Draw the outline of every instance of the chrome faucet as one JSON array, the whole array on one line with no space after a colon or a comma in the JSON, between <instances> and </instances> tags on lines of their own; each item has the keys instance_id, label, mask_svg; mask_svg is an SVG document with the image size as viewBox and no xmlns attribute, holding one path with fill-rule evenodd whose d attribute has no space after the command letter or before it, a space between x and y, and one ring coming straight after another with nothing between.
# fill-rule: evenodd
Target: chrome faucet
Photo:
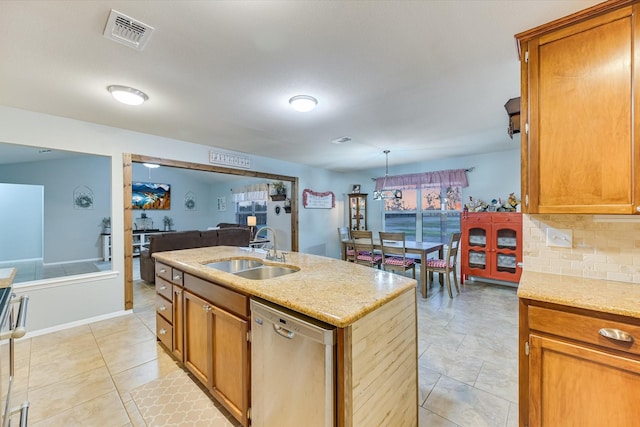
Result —
<instances>
[{"instance_id":1,"label":"chrome faucet","mask_svg":"<svg viewBox=\"0 0 640 427\"><path fill-rule=\"evenodd\" d=\"M281 251L281 256L278 256L277 250L276 233L272 228L265 226L260 228L256 231L255 236L258 236L262 230L270 230L273 236L273 254L271 254L271 249L268 250L265 259L268 260L286 262L285 253Z\"/></svg>"}]
</instances>

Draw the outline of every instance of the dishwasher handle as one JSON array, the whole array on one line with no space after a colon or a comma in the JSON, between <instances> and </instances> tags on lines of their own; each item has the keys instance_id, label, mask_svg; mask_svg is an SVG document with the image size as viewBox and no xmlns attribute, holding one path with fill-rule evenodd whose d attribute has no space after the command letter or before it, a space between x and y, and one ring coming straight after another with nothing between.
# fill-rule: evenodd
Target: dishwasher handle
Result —
<instances>
[{"instance_id":1,"label":"dishwasher handle","mask_svg":"<svg viewBox=\"0 0 640 427\"><path fill-rule=\"evenodd\" d=\"M295 334L291 331L282 327L281 326L274 323L273 326L274 331L281 336L288 339L293 339L293 338Z\"/></svg>"}]
</instances>

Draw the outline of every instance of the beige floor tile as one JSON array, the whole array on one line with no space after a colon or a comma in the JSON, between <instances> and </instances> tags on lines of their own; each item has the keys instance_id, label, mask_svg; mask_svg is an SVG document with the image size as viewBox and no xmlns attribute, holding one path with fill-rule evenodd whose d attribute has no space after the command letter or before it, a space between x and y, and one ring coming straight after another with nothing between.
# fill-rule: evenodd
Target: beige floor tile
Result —
<instances>
[{"instance_id":1,"label":"beige floor tile","mask_svg":"<svg viewBox=\"0 0 640 427\"><path fill-rule=\"evenodd\" d=\"M135 389L141 386L157 379L162 378L172 373L181 369L175 360L170 356L164 352L158 351L158 358L142 364L133 368L121 372L112 376L118 390L122 397L123 401L128 401L130 397L130 392Z\"/></svg>"},{"instance_id":2,"label":"beige floor tile","mask_svg":"<svg viewBox=\"0 0 640 427\"><path fill-rule=\"evenodd\" d=\"M434 344L428 348L420 358L422 360L425 367L440 374L456 379L472 386L475 382L482 366L483 360L453 351L448 347L444 347Z\"/></svg>"},{"instance_id":3,"label":"beige floor tile","mask_svg":"<svg viewBox=\"0 0 640 427\"><path fill-rule=\"evenodd\" d=\"M130 400L126 402L125 401L124 405L129 417L132 427L147 427L148 425L144 420L139 410L135 404L134 400Z\"/></svg>"},{"instance_id":4,"label":"beige floor tile","mask_svg":"<svg viewBox=\"0 0 640 427\"><path fill-rule=\"evenodd\" d=\"M454 423L464 427L501 427L505 426L509 410L509 402L486 392L477 389L469 385L444 376L442 376L427 399L424 406L427 409Z\"/></svg>"},{"instance_id":5,"label":"beige floor tile","mask_svg":"<svg viewBox=\"0 0 640 427\"><path fill-rule=\"evenodd\" d=\"M479 389L486 391L514 403L518 401L518 368L512 364L497 364L484 362L474 386Z\"/></svg>"},{"instance_id":6,"label":"beige floor tile","mask_svg":"<svg viewBox=\"0 0 640 427\"><path fill-rule=\"evenodd\" d=\"M424 408L420 407L419 410L419 427L458 427L458 425Z\"/></svg>"},{"instance_id":7,"label":"beige floor tile","mask_svg":"<svg viewBox=\"0 0 640 427\"><path fill-rule=\"evenodd\" d=\"M33 366L42 363L46 363L52 360L72 357L77 353L89 350L93 348L97 348L97 344L89 329L81 333L75 334L71 336L57 340L39 340L40 337L33 338L31 354L31 365Z\"/></svg>"},{"instance_id":8,"label":"beige floor tile","mask_svg":"<svg viewBox=\"0 0 640 427\"><path fill-rule=\"evenodd\" d=\"M164 351L159 345L155 337L152 337L151 339L131 345L119 347L111 347L108 349L102 349L103 357L111 374L115 375L124 371L154 360L158 358L158 354Z\"/></svg>"},{"instance_id":9,"label":"beige floor tile","mask_svg":"<svg viewBox=\"0 0 640 427\"><path fill-rule=\"evenodd\" d=\"M108 335L100 336L96 337L96 340L101 350L108 352L120 347L128 347L156 338L155 333L150 330L140 319L136 318L136 324L129 323L129 327L125 330L119 332L115 332Z\"/></svg>"},{"instance_id":10,"label":"beige floor tile","mask_svg":"<svg viewBox=\"0 0 640 427\"><path fill-rule=\"evenodd\" d=\"M117 392L113 391L80 404L62 412L58 413L53 416L34 423L28 423L36 427L44 426L51 427L68 427L72 426L93 427L122 427L130 424L130 420L126 410L119 397Z\"/></svg>"},{"instance_id":11,"label":"beige floor tile","mask_svg":"<svg viewBox=\"0 0 640 427\"><path fill-rule=\"evenodd\" d=\"M507 421L506 427L518 427L519 415L518 410L519 412L519 407L518 405L514 403L510 403L509 409L509 413Z\"/></svg>"},{"instance_id":12,"label":"beige floor tile","mask_svg":"<svg viewBox=\"0 0 640 427\"><path fill-rule=\"evenodd\" d=\"M30 374L28 379L29 383L29 389L37 389L78 375L106 365L97 346L93 346L84 351L79 351L73 354L73 357L67 357L55 358L32 366Z\"/></svg>"},{"instance_id":13,"label":"beige floor tile","mask_svg":"<svg viewBox=\"0 0 640 427\"><path fill-rule=\"evenodd\" d=\"M72 378L37 389L29 391L29 398L31 405L29 412L29 420L34 423L53 416L108 393L116 391L114 384L108 371L105 367L100 367L88 372L80 374Z\"/></svg>"},{"instance_id":14,"label":"beige floor tile","mask_svg":"<svg viewBox=\"0 0 640 427\"><path fill-rule=\"evenodd\" d=\"M129 333L135 333L141 330L147 329L142 322L135 314L131 313L126 315L120 316L102 321L90 324L90 328L98 342L104 342L108 339L109 335L118 334L122 337L126 337Z\"/></svg>"}]
</instances>

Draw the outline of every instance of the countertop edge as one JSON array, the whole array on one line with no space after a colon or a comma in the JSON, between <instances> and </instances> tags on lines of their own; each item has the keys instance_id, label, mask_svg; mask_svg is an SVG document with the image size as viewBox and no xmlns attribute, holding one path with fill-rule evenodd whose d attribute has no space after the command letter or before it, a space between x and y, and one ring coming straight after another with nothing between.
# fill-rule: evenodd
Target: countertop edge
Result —
<instances>
[{"instance_id":1,"label":"countertop edge","mask_svg":"<svg viewBox=\"0 0 640 427\"><path fill-rule=\"evenodd\" d=\"M524 271L521 277L517 294L519 298L555 304L640 319L640 285L630 283L599 279L536 272Z\"/></svg>"}]
</instances>

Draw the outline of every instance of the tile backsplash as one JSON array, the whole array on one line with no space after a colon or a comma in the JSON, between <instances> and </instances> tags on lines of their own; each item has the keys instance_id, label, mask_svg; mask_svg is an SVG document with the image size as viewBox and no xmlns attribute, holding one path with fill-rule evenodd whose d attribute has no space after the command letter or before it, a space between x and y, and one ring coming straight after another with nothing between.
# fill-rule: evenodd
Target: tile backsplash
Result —
<instances>
[{"instance_id":1,"label":"tile backsplash","mask_svg":"<svg viewBox=\"0 0 640 427\"><path fill-rule=\"evenodd\" d=\"M523 254L524 270L583 277L612 280L633 283L640 283L640 217L623 216L614 218L612 222L605 216L583 215L525 215L523 217ZM549 227L560 229L571 229L573 233L572 248L551 247L546 245L546 234ZM617 222L618 218L629 222Z\"/></svg>"}]
</instances>

